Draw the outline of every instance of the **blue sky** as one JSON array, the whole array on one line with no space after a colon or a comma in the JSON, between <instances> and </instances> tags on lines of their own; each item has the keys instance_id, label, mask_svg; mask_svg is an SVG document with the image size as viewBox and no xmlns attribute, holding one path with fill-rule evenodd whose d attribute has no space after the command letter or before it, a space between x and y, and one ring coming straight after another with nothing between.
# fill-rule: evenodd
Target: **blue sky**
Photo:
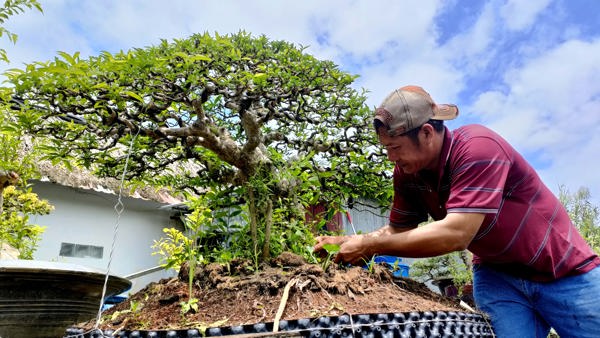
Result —
<instances>
[{"instance_id":1,"label":"blue sky","mask_svg":"<svg viewBox=\"0 0 600 338\"><path fill-rule=\"evenodd\" d=\"M234 33L242 29L255 35L264 34L272 39L282 39L308 47L307 52L321 59L333 60L344 70L360 76L355 87L369 90L368 104L375 107L393 89L408 84L422 85L439 103L457 103L462 114L448 125L452 128L471 123L481 123L500 133L531 162L551 190L557 192L561 184L573 192L580 187L590 188L593 203L600 206L600 137L600 3L596 0L460 0L329 1L223 0L217 1L165 0L113 0L91 1L69 0L40 0L45 14L33 11L11 18L6 27L20 36L16 46L2 38L0 46L7 50L11 64L0 64L0 70L22 66L27 62L48 60L56 56L56 51L79 52L84 56L95 55L104 50L111 52L156 44L162 39L184 38L194 33Z\"/></svg>"}]
</instances>

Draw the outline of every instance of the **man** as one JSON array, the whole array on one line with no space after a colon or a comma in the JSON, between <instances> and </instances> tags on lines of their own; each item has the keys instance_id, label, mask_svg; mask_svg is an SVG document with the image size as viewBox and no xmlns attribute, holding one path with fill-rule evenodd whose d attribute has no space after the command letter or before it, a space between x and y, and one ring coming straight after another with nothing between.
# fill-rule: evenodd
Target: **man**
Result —
<instances>
[{"instance_id":1,"label":"man","mask_svg":"<svg viewBox=\"0 0 600 338\"><path fill-rule=\"evenodd\" d=\"M409 257L429 257L466 249L474 254L474 297L479 309L489 314L496 333L499 337L546 337L552 326L561 337L598 337L600 330L600 302L596 299L600 293L600 260L574 227L561 203L542 182L532 167L499 135L481 125L466 125L451 132L442 123L459 115L455 105L436 105L427 92L418 86L407 86L392 92L375 112L374 125L380 142L386 149L389 160L394 162L394 199L388 225L369 234L337 237L331 236L318 237L315 251L321 251L326 243L340 243L340 250L334 261L361 264L375 254ZM416 227L431 216L435 221L424 226Z\"/></svg>"}]
</instances>

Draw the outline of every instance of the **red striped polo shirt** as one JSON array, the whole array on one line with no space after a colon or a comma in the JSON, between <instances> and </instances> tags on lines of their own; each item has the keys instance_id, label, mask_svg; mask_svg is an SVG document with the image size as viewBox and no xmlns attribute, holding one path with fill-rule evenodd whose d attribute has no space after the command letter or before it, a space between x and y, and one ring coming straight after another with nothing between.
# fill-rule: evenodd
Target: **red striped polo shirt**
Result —
<instances>
[{"instance_id":1,"label":"red striped polo shirt","mask_svg":"<svg viewBox=\"0 0 600 338\"><path fill-rule=\"evenodd\" d=\"M447 213L484 213L485 217L481 227L468 248L474 255L474 263L484 263L516 276L538 281L550 281L565 276L574 275L589 271L600 264L600 259L585 241L571 222L565 209L558 199L544 184L535 171L519 153L499 135L482 125L467 125L451 132L446 128L441 156L440 167L437 172L421 171L416 174L404 174L397 165L394 170L394 200L390 216L390 225L398 227L414 227L427 220L429 215L436 220L443 219Z\"/></svg>"}]
</instances>

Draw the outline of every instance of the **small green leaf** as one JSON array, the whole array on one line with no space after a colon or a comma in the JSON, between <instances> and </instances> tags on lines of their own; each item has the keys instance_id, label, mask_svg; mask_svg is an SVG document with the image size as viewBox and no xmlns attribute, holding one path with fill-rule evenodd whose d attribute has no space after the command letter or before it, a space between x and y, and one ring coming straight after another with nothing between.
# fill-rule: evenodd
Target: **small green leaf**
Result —
<instances>
[{"instance_id":1,"label":"small green leaf","mask_svg":"<svg viewBox=\"0 0 600 338\"><path fill-rule=\"evenodd\" d=\"M176 52L172 54L174 55L173 56L181 57L182 59L187 60L189 57L189 55L183 52Z\"/></svg>"},{"instance_id":2,"label":"small green leaf","mask_svg":"<svg viewBox=\"0 0 600 338\"><path fill-rule=\"evenodd\" d=\"M205 61L209 62L213 60L209 57L205 55L195 55L190 57L189 56L189 61L192 62L201 61Z\"/></svg>"},{"instance_id":3,"label":"small green leaf","mask_svg":"<svg viewBox=\"0 0 600 338\"><path fill-rule=\"evenodd\" d=\"M66 61L71 65L75 65L77 63L76 60L78 53L75 54L75 57L74 57L67 53L66 52L58 51L58 54Z\"/></svg>"},{"instance_id":4,"label":"small green leaf","mask_svg":"<svg viewBox=\"0 0 600 338\"><path fill-rule=\"evenodd\" d=\"M93 89L105 89L109 88L109 85L105 82L101 82L96 84L91 87Z\"/></svg>"},{"instance_id":5,"label":"small green leaf","mask_svg":"<svg viewBox=\"0 0 600 338\"><path fill-rule=\"evenodd\" d=\"M253 77L253 82L257 84L261 84L265 82L268 76L264 73L255 73Z\"/></svg>"},{"instance_id":6,"label":"small green leaf","mask_svg":"<svg viewBox=\"0 0 600 338\"><path fill-rule=\"evenodd\" d=\"M133 98L142 103L144 103L144 102L143 98L139 95L131 91L124 91L124 95L125 94Z\"/></svg>"},{"instance_id":7,"label":"small green leaf","mask_svg":"<svg viewBox=\"0 0 600 338\"><path fill-rule=\"evenodd\" d=\"M323 247L328 253L329 254L334 254L340 251L340 245L336 244L324 244Z\"/></svg>"}]
</instances>

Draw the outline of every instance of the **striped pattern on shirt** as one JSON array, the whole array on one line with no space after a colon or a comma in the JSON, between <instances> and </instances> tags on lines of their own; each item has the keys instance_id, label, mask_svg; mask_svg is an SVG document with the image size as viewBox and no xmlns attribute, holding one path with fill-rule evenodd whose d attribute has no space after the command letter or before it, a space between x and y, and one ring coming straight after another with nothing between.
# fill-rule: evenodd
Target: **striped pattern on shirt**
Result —
<instances>
[{"instance_id":1,"label":"striped pattern on shirt","mask_svg":"<svg viewBox=\"0 0 600 338\"><path fill-rule=\"evenodd\" d=\"M394 171L395 196L390 218L390 226L415 227L430 215L436 220L443 219L447 213L484 213L485 218L469 249L474 255L474 262L488 264L508 273L532 280L547 281L570 275L580 274L600 265L600 260L578 232L570 220L566 211L558 199L543 183L535 171L513 147L499 135L487 128L479 125L469 125L457 129L451 133L446 129L439 170L435 173L423 172L413 175L404 174L397 166Z\"/></svg>"}]
</instances>

